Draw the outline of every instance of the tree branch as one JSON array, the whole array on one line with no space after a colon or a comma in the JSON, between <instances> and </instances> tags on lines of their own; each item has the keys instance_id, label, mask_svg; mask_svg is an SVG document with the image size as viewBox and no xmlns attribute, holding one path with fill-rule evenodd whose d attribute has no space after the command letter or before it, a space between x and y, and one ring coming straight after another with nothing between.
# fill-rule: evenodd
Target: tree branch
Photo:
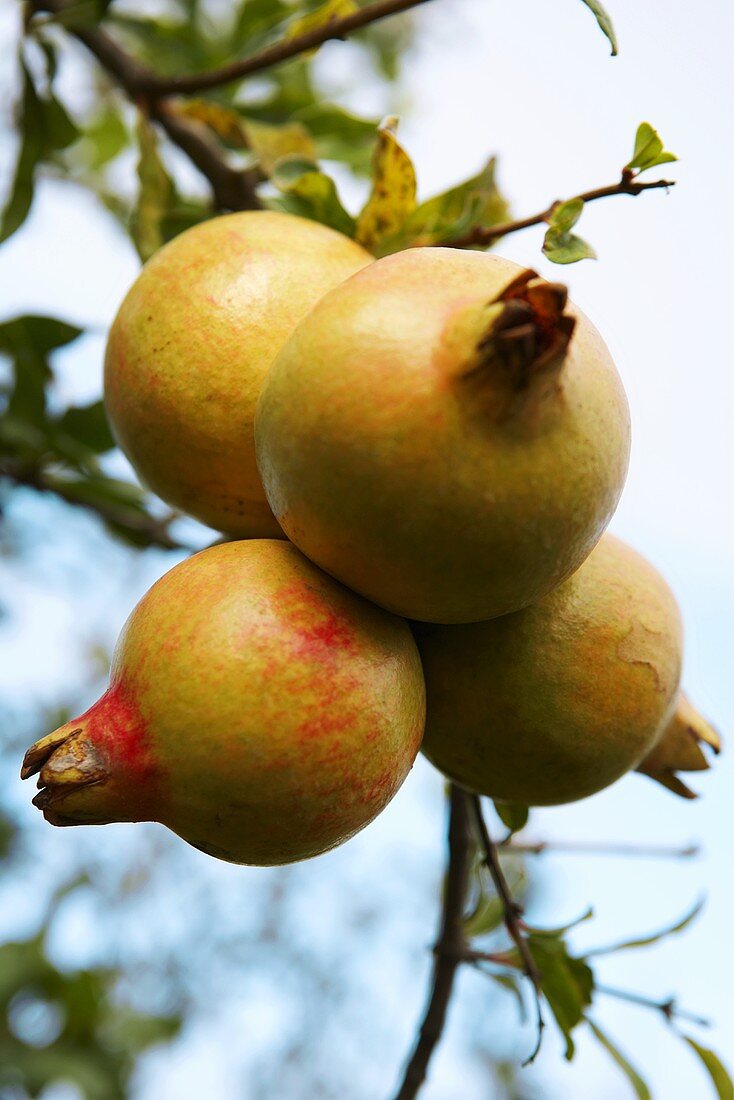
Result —
<instances>
[{"instance_id":1,"label":"tree branch","mask_svg":"<svg viewBox=\"0 0 734 1100\"><path fill-rule=\"evenodd\" d=\"M46 11L58 16L67 16L65 29L88 49L129 98L162 127L172 141L187 154L189 158L210 183L216 208L220 210L260 209L261 204L256 192L259 175L258 171L236 169L229 164L224 153L201 123L183 117L170 105L157 101L158 76L119 46L107 33L95 27L74 23L68 16L73 13L74 0L32 0L33 12Z\"/></svg>"},{"instance_id":2,"label":"tree branch","mask_svg":"<svg viewBox=\"0 0 734 1100\"><path fill-rule=\"evenodd\" d=\"M650 858L696 858L701 852L700 845L692 844L678 847L663 845L626 843L622 842L544 841L523 843L509 838L499 842L498 847L501 851L519 854L541 855L548 852L552 853Z\"/></svg>"},{"instance_id":3,"label":"tree branch","mask_svg":"<svg viewBox=\"0 0 734 1100\"><path fill-rule=\"evenodd\" d=\"M169 533L170 524L178 517L174 514L159 518L143 514L136 514L112 501L106 502L102 500L87 501L74 494L72 485L67 485L62 478L58 478L42 467L28 467L22 469L9 461L0 461L0 479L10 480L15 485L53 494L70 505L89 511L104 521L129 532L132 537L143 536L148 544L169 550L184 550L191 553L194 548L175 539Z\"/></svg>"},{"instance_id":4,"label":"tree branch","mask_svg":"<svg viewBox=\"0 0 734 1100\"><path fill-rule=\"evenodd\" d=\"M456 239L440 242L444 247L463 248L478 246L488 246L496 242L500 238L523 229L548 222L554 212L561 202L571 200L555 200L545 210L525 218L506 222L487 227L476 226L463 236ZM644 191L658 189L668 189L676 185L674 181L660 180L649 182L638 182L636 175L625 169L617 183L580 193L572 197L586 203L618 195L627 195L635 197Z\"/></svg>"},{"instance_id":5,"label":"tree branch","mask_svg":"<svg viewBox=\"0 0 734 1100\"><path fill-rule=\"evenodd\" d=\"M542 990L541 975L536 965L523 931L522 925L523 907L513 898L500 862L497 847L492 841L483 814L479 795L472 795L470 799L473 813L482 848L484 852L484 860L503 906L504 920L505 926L518 951L523 964L524 973L533 985L536 999L538 1031L536 1045L530 1056L523 1064L527 1065L534 1060L540 1048L544 1024L541 1002Z\"/></svg>"},{"instance_id":6,"label":"tree branch","mask_svg":"<svg viewBox=\"0 0 734 1100\"><path fill-rule=\"evenodd\" d=\"M651 1008L660 1012L668 1022L678 1019L686 1020L702 1027L711 1027L711 1021L706 1018L690 1012L684 1009L679 1008L673 997L663 1001L659 1001L634 992L597 983L594 988L596 992L647 1008Z\"/></svg>"},{"instance_id":7,"label":"tree branch","mask_svg":"<svg viewBox=\"0 0 734 1100\"><path fill-rule=\"evenodd\" d=\"M343 17L334 19L290 38L286 37L249 56L212 71L170 78L156 77L151 92L154 97L196 93L224 85L255 74L314 49L330 40L342 40L352 33L387 17L404 12L429 0L378 0Z\"/></svg>"},{"instance_id":8,"label":"tree branch","mask_svg":"<svg viewBox=\"0 0 734 1100\"><path fill-rule=\"evenodd\" d=\"M435 948L430 993L415 1045L394 1100L414 1100L425 1080L429 1062L443 1032L457 967L466 953L467 946L463 930L464 909L468 886L472 847L469 830L468 795L453 784L450 791L450 805L448 835L448 861L439 934Z\"/></svg>"}]
</instances>

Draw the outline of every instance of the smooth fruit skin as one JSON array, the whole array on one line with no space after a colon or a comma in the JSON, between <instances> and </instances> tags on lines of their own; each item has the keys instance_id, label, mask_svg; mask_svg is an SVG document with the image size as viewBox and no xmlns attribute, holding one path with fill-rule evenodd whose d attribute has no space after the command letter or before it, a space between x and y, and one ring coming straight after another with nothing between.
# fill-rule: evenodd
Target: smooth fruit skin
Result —
<instances>
[{"instance_id":1,"label":"smooth fruit skin","mask_svg":"<svg viewBox=\"0 0 734 1100\"><path fill-rule=\"evenodd\" d=\"M132 612L116 647L108 691L89 711L30 748L22 775L40 774L36 803L50 822L57 825L138 820L158 820L206 853L237 863L273 865L312 857L345 841L372 820L392 798L412 766L423 734L425 706L423 676L409 626L351 593L313 566L290 544L272 539L218 544L179 564L156 583Z\"/></svg>"},{"instance_id":2,"label":"smooth fruit skin","mask_svg":"<svg viewBox=\"0 0 734 1100\"><path fill-rule=\"evenodd\" d=\"M490 622L448 627L417 625L415 631L424 667L427 690L427 721L423 752L445 774L471 790L502 801L527 805L548 805L578 800L607 786L638 764L678 721L682 628L676 601L661 575L642 557L613 536L606 534L581 568L559 588L532 607ZM665 763L686 768L685 758Z\"/></svg>"},{"instance_id":3,"label":"smooth fruit skin","mask_svg":"<svg viewBox=\"0 0 734 1100\"><path fill-rule=\"evenodd\" d=\"M253 436L254 409L265 375L288 335L321 296L373 259L359 245L326 226L284 213L258 211L219 216L192 228L172 240L149 260L125 298L110 331L105 361L105 403L114 435L144 483L171 505L210 526L237 538L283 536L266 502L256 467Z\"/></svg>"},{"instance_id":4,"label":"smooth fruit skin","mask_svg":"<svg viewBox=\"0 0 734 1100\"><path fill-rule=\"evenodd\" d=\"M574 309L576 324L565 358L513 389L511 369L472 369L488 323L484 309L523 271L514 263L492 255L440 248L417 248L376 261L325 296L297 328L275 361L260 397L255 428L258 463L269 503L286 533L307 556L350 587L388 609L414 619L445 623L484 620L535 602L577 569L597 542L615 509L625 479L629 453L629 415L624 391L606 346L590 322Z\"/></svg>"}]
</instances>

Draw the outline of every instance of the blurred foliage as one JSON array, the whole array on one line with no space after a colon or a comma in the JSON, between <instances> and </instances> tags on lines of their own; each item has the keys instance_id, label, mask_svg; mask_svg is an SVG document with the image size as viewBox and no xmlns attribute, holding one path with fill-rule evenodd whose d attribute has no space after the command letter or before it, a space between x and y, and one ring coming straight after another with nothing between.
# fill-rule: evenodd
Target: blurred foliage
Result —
<instances>
[{"instance_id":1,"label":"blurred foliage","mask_svg":"<svg viewBox=\"0 0 734 1100\"><path fill-rule=\"evenodd\" d=\"M75 1085L84 1100L126 1100L131 1076L140 1055L150 1047L171 1040L178 1033L182 1020L177 1016L151 1016L119 1003L114 991L120 975L113 970L80 970L69 973L60 971L48 957L43 934L0 946L0 1096L37 1097L53 1084Z\"/></svg>"}]
</instances>

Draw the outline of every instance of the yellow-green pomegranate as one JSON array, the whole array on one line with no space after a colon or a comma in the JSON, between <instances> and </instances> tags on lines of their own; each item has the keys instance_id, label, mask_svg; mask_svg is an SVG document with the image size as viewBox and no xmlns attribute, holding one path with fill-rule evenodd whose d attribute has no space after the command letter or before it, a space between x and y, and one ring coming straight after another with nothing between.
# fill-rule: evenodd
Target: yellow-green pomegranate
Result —
<instances>
[{"instance_id":1,"label":"yellow-green pomegranate","mask_svg":"<svg viewBox=\"0 0 734 1100\"><path fill-rule=\"evenodd\" d=\"M675 770L706 766L696 740L702 739L719 748L714 734L679 693L683 633L675 599L657 570L618 539L606 534L579 570L561 586L533 606L489 622L455 626L415 625L427 687L427 718L423 752L446 775L471 790L505 802L544 806L577 800L602 789L636 766L677 790Z\"/></svg>"},{"instance_id":2,"label":"yellow-green pomegranate","mask_svg":"<svg viewBox=\"0 0 734 1100\"><path fill-rule=\"evenodd\" d=\"M266 502L256 467L253 436L254 407L270 363L294 328L321 296L372 259L360 246L334 230L311 221L283 213L259 211L219 216L184 232L155 254L143 269L124 300L110 331L105 362L105 403L114 434L142 481L171 505L236 538L283 536Z\"/></svg>"},{"instance_id":3,"label":"yellow-green pomegranate","mask_svg":"<svg viewBox=\"0 0 734 1100\"><path fill-rule=\"evenodd\" d=\"M414 619L446 623L483 620L515 610L540 599L580 566L603 532L619 499L629 459L628 404L611 357L596 329L577 309L567 307L565 289L494 255L439 248L417 248L376 261L327 294L296 328L268 374L257 409L255 434L259 468L270 506L289 538L313 561L355 590L388 609Z\"/></svg>"},{"instance_id":4,"label":"yellow-green pomegranate","mask_svg":"<svg viewBox=\"0 0 734 1100\"><path fill-rule=\"evenodd\" d=\"M304 558L291 544L273 539L217 544L173 568L149 590L129 617L114 654L109 689L91 709L36 743L26 755L22 776L40 773L35 803L53 825L152 820L162 823L204 852L236 863L279 864L314 856L343 842L370 822L392 798L413 764L423 732L425 706L423 678L417 651L408 626L342 587Z\"/></svg>"}]
</instances>

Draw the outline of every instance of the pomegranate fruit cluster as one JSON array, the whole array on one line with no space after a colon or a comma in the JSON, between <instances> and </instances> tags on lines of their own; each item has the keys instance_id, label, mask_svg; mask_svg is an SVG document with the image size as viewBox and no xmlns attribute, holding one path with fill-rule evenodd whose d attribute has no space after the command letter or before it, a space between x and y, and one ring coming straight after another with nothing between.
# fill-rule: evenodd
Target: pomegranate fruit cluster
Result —
<instances>
[{"instance_id":1,"label":"pomegranate fruit cluster","mask_svg":"<svg viewBox=\"0 0 734 1100\"><path fill-rule=\"evenodd\" d=\"M473 792L524 805L550 805L587 797L636 768L686 797L692 794L676 772L706 768L702 741L718 751L718 737L680 692L682 635L678 606L665 582L645 560L605 531L624 486L630 447L628 403L609 351L592 323L567 300L565 289L492 254L420 247L377 260L337 231L285 213L253 212L218 217L183 233L148 261L111 326L105 364L105 402L115 436L143 482L172 505L228 536L165 573L133 610L115 649L108 691L87 712L35 743L25 756L23 776L39 775L35 803L53 825L157 820L206 853L239 863L278 864L317 855L348 839L377 816L400 787L420 748L442 773Z\"/></svg>"}]
</instances>

